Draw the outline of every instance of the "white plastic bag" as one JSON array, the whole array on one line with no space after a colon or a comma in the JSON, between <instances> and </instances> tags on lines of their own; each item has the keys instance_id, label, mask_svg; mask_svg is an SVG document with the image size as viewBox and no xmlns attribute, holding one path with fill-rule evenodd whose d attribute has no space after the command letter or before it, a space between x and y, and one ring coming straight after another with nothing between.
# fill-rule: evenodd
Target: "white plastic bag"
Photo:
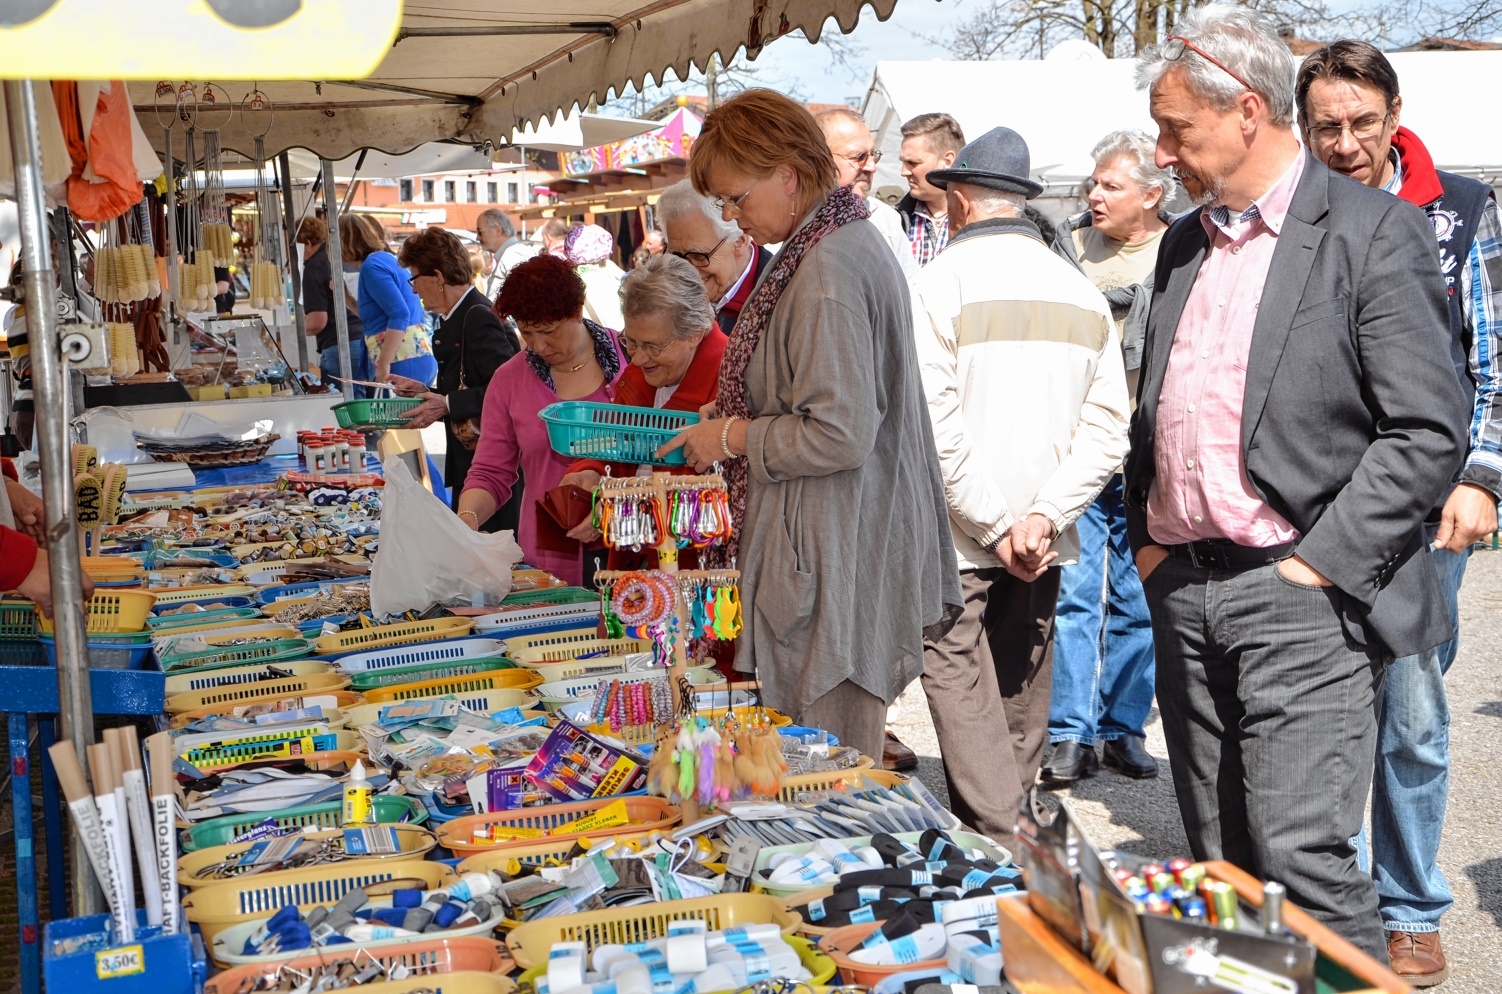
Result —
<instances>
[{"instance_id":1,"label":"white plastic bag","mask_svg":"<svg viewBox=\"0 0 1502 994\"><path fill-rule=\"evenodd\" d=\"M370 591L372 611L378 615L396 614L410 610L424 610L434 604L456 606L498 602L511 591L511 569L523 556L509 530L491 534L472 532L444 503L417 481L399 456L386 459L383 468L385 479L379 549L372 570Z\"/></svg>"}]
</instances>

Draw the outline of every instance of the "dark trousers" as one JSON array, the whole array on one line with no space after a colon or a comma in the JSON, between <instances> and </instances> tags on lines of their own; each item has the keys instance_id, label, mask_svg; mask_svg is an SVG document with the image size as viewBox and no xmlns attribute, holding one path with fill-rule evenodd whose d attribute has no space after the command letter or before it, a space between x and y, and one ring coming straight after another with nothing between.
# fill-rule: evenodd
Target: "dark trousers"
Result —
<instances>
[{"instance_id":1,"label":"dark trousers","mask_svg":"<svg viewBox=\"0 0 1502 994\"><path fill-rule=\"evenodd\" d=\"M1380 962L1388 962L1373 880L1359 869L1352 840L1361 828L1367 791L1372 779L1375 744L1374 698L1384 669L1384 653L1367 645L1346 596L1336 589L1307 586L1284 579L1273 564L1235 571L1209 571L1169 557L1143 581L1153 623L1158 670L1157 693L1179 806L1194 859L1227 859L1256 876L1285 884L1290 900Z\"/></svg>"},{"instance_id":2,"label":"dark trousers","mask_svg":"<svg viewBox=\"0 0 1502 994\"><path fill-rule=\"evenodd\" d=\"M1047 736L1053 650L1053 618L1062 574L1053 568L1032 584L1016 579L1001 568L962 571L960 575L965 611L944 639L926 644L923 682L945 768L951 809L964 823L1005 844L1013 835L1019 798L1035 782Z\"/></svg>"}]
</instances>

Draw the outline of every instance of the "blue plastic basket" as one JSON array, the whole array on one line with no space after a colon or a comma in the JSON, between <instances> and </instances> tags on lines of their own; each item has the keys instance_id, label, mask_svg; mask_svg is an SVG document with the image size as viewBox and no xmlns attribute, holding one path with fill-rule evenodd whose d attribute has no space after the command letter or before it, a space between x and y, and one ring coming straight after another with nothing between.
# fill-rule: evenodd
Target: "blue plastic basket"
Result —
<instances>
[{"instance_id":1,"label":"blue plastic basket","mask_svg":"<svg viewBox=\"0 0 1502 994\"><path fill-rule=\"evenodd\" d=\"M194 994L202 990L207 974L206 956L198 937L186 929L174 935L164 935L160 926L147 926L144 909L136 909L136 936L133 944L121 945L114 936L108 915L56 920L43 925L42 962L46 988L50 991L92 991L113 994Z\"/></svg>"},{"instance_id":2,"label":"blue plastic basket","mask_svg":"<svg viewBox=\"0 0 1502 994\"><path fill-rule=\"evenodd\" d=\"M95 638L86 643L90 669L139 670L145 668L153 650L149 633L144 633L147 638L143 641L137 639L128 641L126 636L120 636L118 641ZM39 635L39 639L52 665L56 666L57 654L55 636Z\"/></svg>"},{"instance_id":3,"label":"blue plastic basket","mask_svg":"<svg viewBox=\"0 0 1502 994\"><path fill-rule=\"evenodd\" d=\"M353 582L370 582L370 576L328 579L265 587L258 590L254 596L255 602L262 606L267 606L278 600L287 599L297 599L313 596L336 585Z\"/></svg>"},{"instance_id":4,"label":"blue plastic basket","mask_svg":"<svg viewBox=\"0 0 1502 994\"><path fill-rule=\"evenodd\" d=\"M577 401L568 401L549 405L538 414L546 424L550 443L555 451L576 458L589 458L615 462L679 466L687 462L681 448L660 459L654 456L655 451L684 429L698 423L700 419L696 413Z\"/></svg>"}]
</instances>

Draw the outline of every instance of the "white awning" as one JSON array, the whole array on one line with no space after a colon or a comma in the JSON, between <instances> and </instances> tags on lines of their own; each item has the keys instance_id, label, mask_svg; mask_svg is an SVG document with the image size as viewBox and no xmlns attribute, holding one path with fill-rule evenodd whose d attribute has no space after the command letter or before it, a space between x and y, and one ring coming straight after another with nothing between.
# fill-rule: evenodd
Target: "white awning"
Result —
<instances>
[{"instance_id":1,"label":"white awning","mask_svg":"<svg viewBox=\"0 0 1502 994\"><path fill-rule=\"evenodd\" d=\"M550 0L545 4L530 0L408 0L394 44L371 76L357 81L269 81L270 74L260 77L259 87L276 107L266 144L268 155L297 146L337 160L365 146L398 154L430 141L453 139L475 143L509 144L519 128L619 91L627 84L660 79L668 68L684 79L692 67L702 69L713 52L728 60L743 46L756 55L767 44L800 29L814 41L831 15L845 32L854 28L860 16L888 18L897 0ZM147 134L160 146L163 132L154 113L155 78L131 84L132 98ZM249 153L265 118L248 128L238 113L221 133L223 147ZM257 79L254 65L219 70L243 79ZM253 84L222 84L238 102ZM74 44L105 43L76 28ZM84 0L55 0L60 9ZM192 0L158 0L168 7ZM172 136L181 148L180 127Z\"/></svg>"}]
</instances>

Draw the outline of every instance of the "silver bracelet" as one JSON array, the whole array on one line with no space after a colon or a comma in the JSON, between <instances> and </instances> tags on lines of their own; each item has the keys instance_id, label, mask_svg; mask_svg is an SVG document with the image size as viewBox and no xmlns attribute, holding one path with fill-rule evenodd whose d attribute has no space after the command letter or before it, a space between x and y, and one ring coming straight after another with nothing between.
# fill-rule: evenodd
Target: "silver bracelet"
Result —
<instances>
[{"instance_id":1,"label":"silver bracelet","mask_svg":"<svg viewBox=\"0 0 1502 994\"><path fill-rule=\"evenodd\" d=\"M736 456L729 447L728 442L730 427L735 421L740 420L737 416L730 416L726 421L722 429L721 440L722 450L726 459L732 459Z\"/></svg>"}]
</instances>

